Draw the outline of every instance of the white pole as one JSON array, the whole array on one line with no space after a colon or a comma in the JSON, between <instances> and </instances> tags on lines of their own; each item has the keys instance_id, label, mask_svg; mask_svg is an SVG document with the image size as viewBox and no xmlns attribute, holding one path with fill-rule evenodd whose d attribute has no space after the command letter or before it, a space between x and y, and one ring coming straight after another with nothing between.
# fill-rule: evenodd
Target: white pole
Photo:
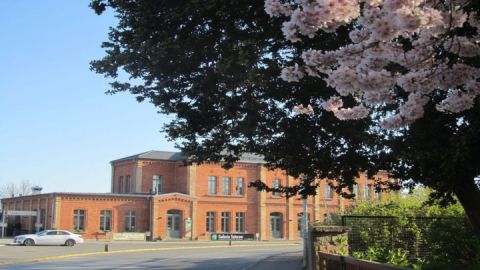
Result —
<instances>
[{"instance_id":1,"label":"white pole","mask_svg":"<svg viewBox=\"0 0 480 270\"><path fill-rule=\"evenodd\" d=\"M308 235L308 225L307 202L307 197L303 198L303 218L302 222L303 240L303 268L306 269L307 265L307 259L308 253L307 255Z\"/></svg>"}]
</instances>

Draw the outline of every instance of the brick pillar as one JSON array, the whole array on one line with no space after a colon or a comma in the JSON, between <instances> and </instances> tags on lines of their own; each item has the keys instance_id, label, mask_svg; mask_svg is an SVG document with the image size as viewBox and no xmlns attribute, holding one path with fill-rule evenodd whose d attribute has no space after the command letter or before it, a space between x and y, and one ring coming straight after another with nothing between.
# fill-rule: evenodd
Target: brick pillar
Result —
<instances>
[{"instance_id":1,"label":"brick pillar","mask_svg":"<svg viewBox=\"0 0 480 270\"><path fill-rule=\"evenodd\" d=\"M54 217L54 223L52 226L52 228L61 229L60 227L61 221L61 197L55 197L54 200L54 210L55 208Z\"/></svg>"},{"instance_id":2,"label":"brick pillar","mask_svg":"<svg viewBox=\"0 0 480 270\"><path fill-rule=\"evenodd\" d=\"M320 200L321 192L320 186L316 188L316 194L313 199L314 202L312 203L314 204L313 209L313 221L318 221L323 220L323 216L321 212L321 204Z\"/></svg>"},{"instance_id":3,"label":"brick pillar","mask_svg":"<svg viewBox=\"0 0 480 270\"><path fill-rule=\"evenodd\" d=\"M197 210L198 202L197 201L192 201L191 212L191 219L192 223L191 232L191 239L189 240L197 240L198 238L197 227L198 222L202 222L198 219L198 216Z\"/></svg>"},{"instance_id":4,"label":"brick pillar","mask_svg":"<svg viewBox=\"0 0 480 270\"><path fill-rule=\"evenodd\" d=\"M260 235L260 240L264 240L268 239L267 235L267 231L266 229L268 224L268 220L266 214L266 192L257 192L258 196L258 212L259 216L257 221L258 223L258 232ZM260 166L260 173L259 177L262 182L266 182L266 178L267 168L261 165Z\"/></svg>"},{"instance_id":5,"label":"brick pillar","mask_svg":"<svg viewBox=\"0 0 480 270\"><path fill-rule=\"evenodd\" d=\"M134 182L135 184L134 188L134 192L142 192L143 174L143 168L140 162L137 161L135 174L135 178ZM147 190L148 192L148 189Z\"/></svg>"},{"instance_id":6,"label":"brick pillar","mask_svg":"<svg viewBox=\"0 0 480 270\"><path fill-rule=\"evenodd\" d=\"M193 164L188 166L187 175L187 194L194 196L196 195L197 169L197 165L195 164Z\"/></svg>"},{"instance_id":7,"label":"brick pillar","mask_svg":"<svg viewBox=\"0 0 480 270\"><path fill-rule=\"evenodd\" d=\"M155 240L156 239L160 236L158 230L158 221L159 223L158 216L158 205L156 202L155 196L151 196L150 199L150 226L151 236L151 240Z\"/></svg>"}]
</instances>

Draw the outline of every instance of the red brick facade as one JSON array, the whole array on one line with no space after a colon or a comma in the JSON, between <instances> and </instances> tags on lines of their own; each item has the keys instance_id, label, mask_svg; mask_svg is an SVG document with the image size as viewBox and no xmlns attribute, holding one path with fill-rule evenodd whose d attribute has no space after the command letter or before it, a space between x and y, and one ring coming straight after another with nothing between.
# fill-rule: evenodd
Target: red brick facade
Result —
<instances>
[{"instance_id":1,"label":"red brick facade","mask_svg":"<svg viewBox=\"0 0 480 270\"><path fill-rule=\"evenodd\" d=\"M2 199L4 210L28 210L37 211L37 217L9 217L9 234L53 228L71 230L83 234L84 238L106 238L112 233L127 232L148 232L152 239L210 239L213 233L239 233L254 234L261 240L278 239L298 239L299 218L303 211L303 202L298 198L286 198L270 193L260 193L251 188L247 188L249 182L260 179L271 186L278 184L283 186L295 184L299 180L294 179L281 170L267 170L260 159L253 157L242 159L227 171L217 164L184 165L178 153L160 152L153 151L134 156L112 161L112 191L106 194L52 193ZM323 180L316 197L308 199L308 215L310 221L323 220L325 213L337 211L353 202L339 198L335 192L331 192ZM379 194L375 193L372 185L374 180L367 180L364 173L358 180L358 199L380 199Z\"/></svg>"}]
</instances>

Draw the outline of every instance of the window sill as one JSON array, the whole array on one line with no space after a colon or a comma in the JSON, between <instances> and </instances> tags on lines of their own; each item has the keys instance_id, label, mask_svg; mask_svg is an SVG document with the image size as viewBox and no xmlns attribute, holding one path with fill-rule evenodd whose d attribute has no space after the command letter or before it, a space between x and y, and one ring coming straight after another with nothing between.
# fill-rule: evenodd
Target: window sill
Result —
<instances>
[{"instance_id":1,"label":"window sill","mask_svg":"<svg viewBox=\"0 0 480 270\"><path fill-rule=\"evenodd\" d=\"M231 198L245 198L245 196L243 195L231 195L215 194L206 194L206 196L211 197L216 197Z\"/></svg>"}]
</instances>

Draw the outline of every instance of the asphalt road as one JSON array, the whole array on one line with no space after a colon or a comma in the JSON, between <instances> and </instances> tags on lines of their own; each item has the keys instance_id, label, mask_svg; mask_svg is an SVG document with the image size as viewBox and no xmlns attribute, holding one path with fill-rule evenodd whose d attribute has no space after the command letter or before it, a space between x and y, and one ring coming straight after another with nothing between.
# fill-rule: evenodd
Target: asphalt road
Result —
<instances>
[{"instance_id":1,"label":"asphalt road","mask_svg":"<svg viewBox=\"0 0 480 270\"><path fill-rule=\"evenodd\" d=\"M36 246L32 247L14 246L0 246L0 269L30 269L96 269L100 270L113 269L200 269L253 270L265 269L284 270L301 270L301 244L297 242L233 242L231 247L227 242L205 242L121 243L110 243L88 242L82 245L78 245L72 248L62 247ZM105 244L109 244L109 252L104 252Z\"/></svg>"}]
</instances>

